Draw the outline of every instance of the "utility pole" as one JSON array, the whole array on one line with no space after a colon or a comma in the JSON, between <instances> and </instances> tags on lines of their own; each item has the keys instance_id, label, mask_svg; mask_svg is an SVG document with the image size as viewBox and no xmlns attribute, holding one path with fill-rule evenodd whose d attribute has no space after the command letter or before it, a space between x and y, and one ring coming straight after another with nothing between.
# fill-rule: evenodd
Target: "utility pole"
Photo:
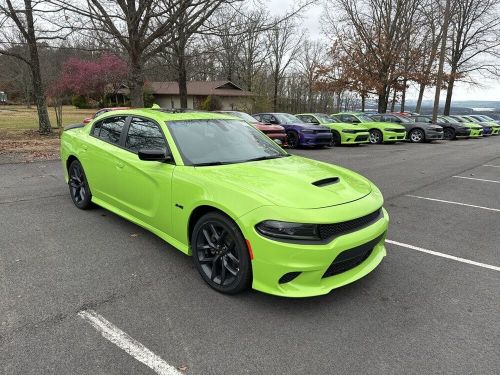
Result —
<instances>
[{"instance_id":1,"label":"utility pole","mask_svg":"<svg viewBox=\"0 0 500 375\"><path fill-rule=\"evenodd\" d=\"M440 100L440 94L443 78L443 74L444 64L446 49L448 29L450 14L450 6L451 0L446 0L446 3L444 15L444 20L442 37L439 64L437 78L434 103L432 118L432 122L435 123L437 120L437 116L439 108Z\"/></svg>"}]
</instances>

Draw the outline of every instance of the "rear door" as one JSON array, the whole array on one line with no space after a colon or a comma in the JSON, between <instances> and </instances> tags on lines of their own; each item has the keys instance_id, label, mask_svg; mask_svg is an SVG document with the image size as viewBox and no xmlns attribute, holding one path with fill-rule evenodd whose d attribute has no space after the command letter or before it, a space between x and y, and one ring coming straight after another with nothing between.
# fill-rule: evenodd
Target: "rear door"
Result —
<instances>
[{"instance_id":1,"label":"rear door","mask_svg":"<svg viewBox=\"0 0 500 375\"><path fill-rule=\"evenodd\" d=\"M114 188L116 184L115 180L117 168L119 161L116 155L117 150L119 150L124 133L123 133L127 120L127 116L113 116L94 122L87 140L87 149L84 157L83 164L93 196L106 202L112 205L116 204L114 197Z\"/></svg>"}]
</instances>

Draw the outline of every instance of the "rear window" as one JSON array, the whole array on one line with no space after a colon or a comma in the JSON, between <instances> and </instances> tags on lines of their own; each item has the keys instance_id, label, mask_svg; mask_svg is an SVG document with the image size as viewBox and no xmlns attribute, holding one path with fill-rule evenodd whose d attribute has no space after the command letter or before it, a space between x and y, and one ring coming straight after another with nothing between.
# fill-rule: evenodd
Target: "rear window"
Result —
<instances>
[{"instance_id":1,"label":"rear window","mask_svg":"<svg viewBox=\"0 0 500 375\"><path fill-rule=\"evenodd\" d=\"M92 131L92 135L108 143L118 145L120 141L121 134L126 121L126 117L121 116L117 117L110 117L100 121L95 124Z\"/></svg>"}]
</instances>

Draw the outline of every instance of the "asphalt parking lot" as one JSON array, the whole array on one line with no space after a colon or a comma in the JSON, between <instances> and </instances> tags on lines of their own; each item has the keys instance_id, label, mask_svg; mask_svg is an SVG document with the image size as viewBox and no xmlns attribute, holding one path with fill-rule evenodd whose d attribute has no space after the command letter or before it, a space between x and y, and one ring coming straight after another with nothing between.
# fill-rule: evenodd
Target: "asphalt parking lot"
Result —
<instances>
[{"instance_id":1,"label":"asphalt parking lot","mask_svg":"<svg viewBox=\"0 0 500 375\"><path fill-rule=\"evenodd\" d=\"M180 367L187 374L468 374L497 374L500 363L500 136L481 139L427 144L400 144L351 147L317 150L298 150L294 153L354 169L374 181L384 194L391 221L387 245L388 255L377 269L363 279L319 298L295 299L278 298L253 291L235 296L222 295L210 289L199 276L190 259L148 232L100 208L88 211L77 210L72 203L63 180L59 162L0 164L0 374L155 374L175 374ZM122 331L116 339L97 330L81 311L92 311ZM150 368L134 358L134 347L119 347L125 334L149 350Z\"/></svg>"}]
</instances>

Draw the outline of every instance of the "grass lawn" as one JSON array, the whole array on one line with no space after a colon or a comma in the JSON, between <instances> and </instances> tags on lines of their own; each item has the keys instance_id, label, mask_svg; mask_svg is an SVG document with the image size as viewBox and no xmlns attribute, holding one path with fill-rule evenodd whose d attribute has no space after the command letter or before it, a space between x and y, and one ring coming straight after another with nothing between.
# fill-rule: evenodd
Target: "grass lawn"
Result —
<instances>
[{"instance_id":1,"label":"grass lawn","mask_svg":"<svg viewBox=\"0 0 500 375\"><path fill-rule=\"evenodd\" d=\"M7 162L27 162L39 160L51 160L59 158L59 129L55 128L56 124L55 114L53 108L49 108L49 114L54 133L49 136L41 136L38 132L38 119L36 107L28 108L24 106L0 106L0 163ZM63 126L71 124L79 123L85 118L95 113L96 109L81 110L71 106L63 106Z\"/></svg>"},{"instance_id":2,"label":"grass lawn","mask_svg":"<svg viewBox=\"0 0 500 375\"><path fill-rule=\"evenodd\" d=\"M14 106L0 106L0 129L10 130L9 132L17 130L38 129L38 119L36 107L27 108L23 106L12 105ZM63 106L63 126L81 122L84 118L89 116L96 112L96 109L78 109L72 106ZM56 127L56 120L53 108L49 108L49 114L52 126L52 127Z\"/></svg>"}]
</instances>

